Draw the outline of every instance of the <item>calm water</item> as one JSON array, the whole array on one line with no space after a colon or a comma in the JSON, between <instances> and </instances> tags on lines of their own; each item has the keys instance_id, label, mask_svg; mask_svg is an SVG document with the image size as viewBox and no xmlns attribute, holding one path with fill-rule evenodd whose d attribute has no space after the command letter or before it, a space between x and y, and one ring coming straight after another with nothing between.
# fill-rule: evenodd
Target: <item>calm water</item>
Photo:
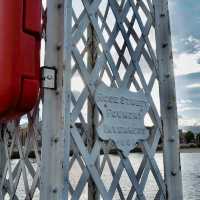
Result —
<instances>
[{"instance_id":1,"label":"calm water","mask_svg":"<svg viewBox=\"0 0 200 200\"><path fill-rule=\"evenodd\" d=\"M181 156L182 167L183 181L183 188L184 200L200 200L200 153L182 153ZM153 199L156 193L157 189L157 187L154 179L152 175L153 174L150 174L144 192L147 199ZM125 171L123 171L123 175L120 180L120 184L124 195L127 196L130 189L130 185L131 185L128 177ZM76 162L74 166L73 166L75 170L74 169L71 173L70 180L72 184L73 187L75 187L80 176L81 172L79 165ZM109 188L112 180L110 171L108 167L106 164L104 172L101 177L105 184L106 188ZM137 171L137 170L142 159L142 155L140 154L134 154L130 156L130 159L132 163L135 170ZM161 170L162 174L163 174L162 154L158 153L157 153L155 157ZM112 161L114 164L114 168L116 169L118 165L119 161L118 157L114 156L111 157ZM23 184L22 182L21 186L18 191L18 195L20 195L20 199L24 199L23 190ZM86 199L87 195L87 188L85 188L84 192L80 199L82 200ZM34 199L34 200L38 200L39 196L38 192L36 192ZM116 200L120 199L117 193L116 194L114 198Z\"/></svg>"},{"instance_id":2,"label":"calm water","mask_svg":"<svg viewBox=\"0 0 200 200\"><path fill-rule=\"evenodd\" d=\"M181 155L182 171L183 189L184 199L187 200L200 200L200 153L185 153Z\"/></svg>"}]
</instances>

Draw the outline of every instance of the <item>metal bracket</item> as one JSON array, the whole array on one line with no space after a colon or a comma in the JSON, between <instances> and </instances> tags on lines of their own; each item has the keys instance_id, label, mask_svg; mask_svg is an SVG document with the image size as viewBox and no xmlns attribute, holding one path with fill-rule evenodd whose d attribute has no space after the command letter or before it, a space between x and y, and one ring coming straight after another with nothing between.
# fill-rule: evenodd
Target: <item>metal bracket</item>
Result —
<instances>
[{"instance_id":1,"label":"metal bracket","mask_svg":"<svg viewBox=\"0 0 200 200\"><path fill-rule=\"evenodd\" d=\"M41 74L42 88L54 90L58 89L57 88L57 70L55 66L50 67L46 66L42 66L44 67L41 67Z\"/></svg>"}]
</instances>

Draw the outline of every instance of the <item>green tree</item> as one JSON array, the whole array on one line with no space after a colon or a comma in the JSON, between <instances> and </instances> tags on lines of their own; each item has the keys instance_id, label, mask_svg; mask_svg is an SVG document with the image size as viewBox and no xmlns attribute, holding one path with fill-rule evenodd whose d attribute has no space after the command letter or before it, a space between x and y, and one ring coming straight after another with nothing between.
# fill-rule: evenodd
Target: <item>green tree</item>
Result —
<instances>
[{"instance_id":1,"label":"green tree","mask_svg":"<svg viewBox=\"0 0 200 200\"><path fill-rule=\"evenodd\" d=\"M196 143L199 147L200 145L200 134L199 132L196 136Z\"/></svg>"},{"instance_id":2,"label":"green tree","mask_svg":"<svg viewBox=\"0 0 200 200\"><path fill-rule=\"evenodd\" d=\"M194 141L195 137L194 138L194 133L190 131L188 131L185 135L185 137L186 143L190 143Z\"/></svg>"}]
</instances>

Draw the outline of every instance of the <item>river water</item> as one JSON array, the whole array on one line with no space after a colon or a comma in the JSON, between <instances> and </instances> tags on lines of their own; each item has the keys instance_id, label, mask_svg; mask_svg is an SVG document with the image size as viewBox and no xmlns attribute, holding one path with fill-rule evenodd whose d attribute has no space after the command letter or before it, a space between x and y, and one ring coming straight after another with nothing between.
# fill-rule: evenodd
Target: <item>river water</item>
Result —
<instances>
[{"instance_id":1,"label":"river water","mask_svg":"<svg viewBox=\"0 0 200 200\"><path fill-rule=\"evenodd\" d=\"M200 153L181 153L182 173L183 188L183 192L184 200L200 200ZM150 174L144 191L146 198L150 200L154 198L157 190L157 186L152 174ZM124 171L120 180L120 185L123 191L124 196L126 197L130 190L130 182L128 177L125 171ZM73 167L74 170L71 173L70 180L73 186L75 186L80 176L79 172L81 172L77 162ZM109 188L112 178L108 165L107 164L101 178L104 182L106 187ZM142 154L137 153L130 155L130 159L132 163L136 172L142 159ZM156 153L155 158L163 176L163 158L161 153ZM119 160L117 156L111 156L114 168L117 168ZM23 187L18 190L19 191L18 195L20 200L24 200ZM80 198L82 200L87 199L87 187ZM39 200L39 194L37 191L34 197L34 200ZM114 197L115 200L120 200L119 196L116 194ZM23 184L20 185L23 186Z\"/></svg>"}]
</instances>

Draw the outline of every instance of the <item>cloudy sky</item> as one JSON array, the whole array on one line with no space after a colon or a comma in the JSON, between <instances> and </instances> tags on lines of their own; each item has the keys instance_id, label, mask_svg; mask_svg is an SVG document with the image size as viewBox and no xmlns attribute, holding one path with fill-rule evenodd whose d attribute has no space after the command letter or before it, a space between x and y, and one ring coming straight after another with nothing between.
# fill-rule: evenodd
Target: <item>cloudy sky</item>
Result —
<instances>
[{"instance_id":1,"label":"cloudy sky","mask_svg":"<svg viewBox=\"0 0 200 200\"><path fill-rule=\"evenodd\" d=\"M200 13L200 4L198 0L169 0L169 4L171 19L171 23L173 46L174 53L175 73L176 77L177 97L179 117L179 125L182 126L200 125Z\"/></svg>"}]
</instances>

